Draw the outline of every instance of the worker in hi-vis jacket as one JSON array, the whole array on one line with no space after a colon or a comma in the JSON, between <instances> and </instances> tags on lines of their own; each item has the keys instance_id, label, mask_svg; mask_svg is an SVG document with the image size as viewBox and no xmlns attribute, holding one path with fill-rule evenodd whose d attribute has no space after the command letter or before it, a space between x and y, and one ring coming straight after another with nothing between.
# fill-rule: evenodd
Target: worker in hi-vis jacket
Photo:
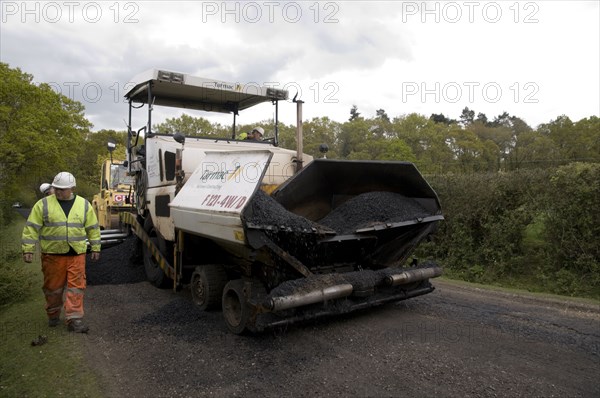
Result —
<instances>
[{"instance_id":1,"label":"worker in hi-vis jacket","mask_svg":"<svg viewBox=\"0 0 600 398\"><path fill-rule=\"evenodd\" d=\"M54 195L46 196L38 201L33 207L27 221L22 234L22 248L24 262L32 263L36 244L40 242L42 269L44 278L43 289L46 300L46 309L49 326L54 327L60 323L61 310L64 305L64 317L69 331L86 334L89 328L83 321L84 311L83 302L86 285L85 265L88 242L91 248L91 259L97 261L100 257L101 238L97 217L90 203L84 198L73 193L76 183L74 176L68 172L60 172L53 180Z\"/></svg>"}]
</instances>

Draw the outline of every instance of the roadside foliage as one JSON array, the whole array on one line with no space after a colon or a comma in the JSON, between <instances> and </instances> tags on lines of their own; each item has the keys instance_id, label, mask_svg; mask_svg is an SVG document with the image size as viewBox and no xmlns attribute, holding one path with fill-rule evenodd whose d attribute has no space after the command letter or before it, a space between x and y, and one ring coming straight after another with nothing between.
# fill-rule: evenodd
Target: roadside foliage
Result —
<instances>
[{"instance_id":1,"label":"roadside foliage","mask_svg":"<svg viewBox=\"0 0 600 398\"><path fill-rule=\"evenodd\" d=\"M600 293L600 251L597 238L600 234L600 119L596 115L573 122L565 114L533 128L520 118L504 112L492 118L465 107L456 120L437 113L428 117L414 113L391 116L383 109L377 110L375 116L366 119L354 104L346 122L336 122L323 115L303 122L303 151L317 158L408 161L414 162L440 196L445 219L434 241L419 248L420 258L433 258L441 263L449 276L478 282L501 284L542 291L598 297ZM15 201L31 207L39 198L38 186L64 169L76 172L78 193L90 199L98 188L100 164L108 155L105 142L110 138L118 143L115 158L123 159L126 132L109 130L93 131L91 123L85 118L83 105L55 92L46 84L33 84L33 76L0 62L0 225L8 225L18 215L10 208ZM167 133L179 132L196 136L230 136L233 127L214 123L202 118L184 114L153 126L154 132ZM279 124L279 146L296 149L296 128L291 125ZM252 125L238 125L236 131L244 132L262 125L268 138L273 136L272 120L264 120ZM326 155L320 151L323 143L329 147Z\"/></svg>"},{"instance_id":2,"label":"roadside foliage","mask_svg":"<svg viewBox=\"0 0 600 398\"><path fill-rule=\"evenodd\" d=\"M429 180L442 202L445 219L434 239L418 248L422 258L434 258L442 263L448 276L468 281L516 287L536 291L550 292L559 294L600 298L600 246L597 238L600 233L600 163L573 163L557 168L542 168L501 173L476 173L432 176Z\"/></svg>"}]
</instances>

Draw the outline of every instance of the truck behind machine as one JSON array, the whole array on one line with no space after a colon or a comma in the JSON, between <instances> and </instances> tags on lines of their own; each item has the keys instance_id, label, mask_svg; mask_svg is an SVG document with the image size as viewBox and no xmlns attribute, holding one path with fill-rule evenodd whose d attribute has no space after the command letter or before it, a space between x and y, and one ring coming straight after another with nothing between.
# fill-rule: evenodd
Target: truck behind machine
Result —
<instances>
[{"instance_id":1,"label":"truck behind machine","mask_svg":"<svg viewBox=\"0 0 600 398\"><path fill-rule=\"evenodd\" d=\"M110 154L110 158L103 161L101 168L100 179L100 191L93 196L92 204L97 216L101 230L107 230L119 228L119 214L122 212L129 212L133 210L133 204L134 190L133 192L134 179L128 175L128 171L127 167L123 165L123 161L113 159L112 153L116 146L115 141L109 141L107 145Z\"/></svg>"}]
</instances>

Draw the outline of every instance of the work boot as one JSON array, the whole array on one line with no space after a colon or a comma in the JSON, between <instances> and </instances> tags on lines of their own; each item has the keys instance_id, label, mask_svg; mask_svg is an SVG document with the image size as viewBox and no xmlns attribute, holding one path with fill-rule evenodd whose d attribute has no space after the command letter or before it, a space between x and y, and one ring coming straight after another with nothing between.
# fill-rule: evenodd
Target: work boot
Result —
<instances>
[{"instance_id":1,"label":"work boot","mask_svg":"<svg viewBox=\"0 0 600 398\"><path fill-rule=\"evenodd\" d=\"M84 324L82 319L72 319L68 324L68 330L77 333L87 333L89 329L89 327L88 326Z\"/></svg>"},{"instance_id":2,"label":"work boot","mask_svg":"<svg viewBox=\"0 0 600 398\"><path fill-rule=\"evenodd\" d=\"M51 327L55 327L59 325L60 323L60 319L58 317L48 318L48 326Z\"/></svg>"}]
</instances>

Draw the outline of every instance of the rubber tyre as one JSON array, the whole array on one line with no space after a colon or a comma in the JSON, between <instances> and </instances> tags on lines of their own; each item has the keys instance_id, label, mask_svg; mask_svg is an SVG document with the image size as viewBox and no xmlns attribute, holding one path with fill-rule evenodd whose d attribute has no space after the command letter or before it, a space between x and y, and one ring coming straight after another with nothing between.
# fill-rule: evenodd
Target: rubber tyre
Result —
<instances>
[{"instance_id":1,"label":"rubber tyre","mask_svg":"<svg viewBox=\"0 0 600 398\"><path fill-rule=\"evenodd\" d=\"M203 310L210 310L221 309L222 301L223 290L227 282L227 275L223 266L210 264L197 267L192 275L190 286L193 302Z\"/></svg>"},{"instance_id":2,"label":"rubber tyre","mask_svg":"<svg viewBox=\"0 0 600 398\"><path fill-rule=\"evenodd\" d=\"M247 325L250 315L250 311L244 291L244 283L241 279L229 281L223 291L222 302L223 316L228 329L235 334L242 334L247 331L246 325Z\"/></svg>"},{"instance_id":3,"label":"rubber tyre","mask_svg":"<svg viewBox=\"0 0 600 398\"><path fill-rule=\"evenodd\" d=\"M148 179L146 170L142 169L136 174L135 195L135 203L134 207L137 208L138 216L144 216L147 212L146 190L148 185Z\"/></svg>"},{"instance_id":4,"label":"rubber tyre","mask_svg":"<svg viewBox=\"0 0 600 398\"><path fill-rule=\"evenodd\" d=\"M165 288L169 286L169 282L173 283L167 276L153 257L149 248L142 242L143 257L143 261L146 275L148 280L155 286L161 288ZM158 236L155 230L150 217L148 217L144 222L144 229L149 236L154 245L158 247L163 256L166 256L166 242Z\"/></svg>"}]
</instances>

